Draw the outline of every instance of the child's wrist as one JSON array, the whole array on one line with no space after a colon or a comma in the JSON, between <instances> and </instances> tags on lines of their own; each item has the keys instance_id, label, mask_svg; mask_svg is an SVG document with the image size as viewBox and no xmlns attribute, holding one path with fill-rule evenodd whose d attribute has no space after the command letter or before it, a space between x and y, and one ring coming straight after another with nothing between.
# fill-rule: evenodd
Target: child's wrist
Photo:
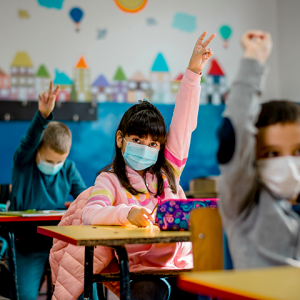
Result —
<instances>
[{"instance_id":1,"label":"child's wrist","mask_svg":"<svg viewBox=\"0 0 300 300\"><path fill-rule=\"evenodd\" d=\"M258 61L262 64L264 64L266 60L266 57L262 54L256 52L246 51L245 50L243 57L244 58L249 59L253 59Z\"/></svg>"}]
</instances>

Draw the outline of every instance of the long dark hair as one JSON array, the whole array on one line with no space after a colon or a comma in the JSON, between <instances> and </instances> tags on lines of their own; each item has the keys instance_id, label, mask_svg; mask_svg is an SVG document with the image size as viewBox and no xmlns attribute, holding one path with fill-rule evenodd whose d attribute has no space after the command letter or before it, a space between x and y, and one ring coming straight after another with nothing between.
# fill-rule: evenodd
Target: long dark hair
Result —
<instances>
[{"instance_id":1,"label":"long dark hair","mask_svg":"<svg viewBox=\"0 0 300 300\"><path fill-rule=\"evenodd\" d=\"M124 137L127 135L136 135L143 139L150 135L152 140L160 142L160 148L157 161L155 164L146 170L152 174L155 174L157 178L157 192L155 197L160 196L163 192L164 188L163 175L167 178L172 192L176 194L177 192L175 177L173 172L166 162L164 154L167 134L166 125L163 117L157 108L147 101L139 101L139 104L134 105L126 111L121 120L116 132L121 131ZM115 134L115 156L112 163L101 170L99 173L106 172L110 172L115 174L124 188L134 195L140 194L141 192L136 190L130 183L126 173L125 162L121 150L117 145Z\"/></svg>"}]
</instances>

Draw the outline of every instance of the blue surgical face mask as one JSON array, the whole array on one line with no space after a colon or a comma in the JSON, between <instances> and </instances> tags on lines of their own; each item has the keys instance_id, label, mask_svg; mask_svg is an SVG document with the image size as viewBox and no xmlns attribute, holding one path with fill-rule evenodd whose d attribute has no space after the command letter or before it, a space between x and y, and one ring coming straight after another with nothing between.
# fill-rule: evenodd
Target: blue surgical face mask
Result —
<instances>
[{"instance_id":1,"label":"blue surgical face mask","mask_svg":"<svg viewBox=\"0 0 300 300\"><path fill-rule=\"evenodd\" d=\"M123 138L127 145L126 146L125 151L126 152L122 153L125 161L128 166L137 171L145 170L156 163L158 158L159 149L152 148L148 146L135 143L131 142L128 142Z\"/></svg>"},{"instance_id":2,"label":"blue surgical face mask","mask_svg":"<svg viewBox=\"0 0 300 300\"><path fill-rule=\"evenodd\" d=\"M47 162L42 160L39 153L38 152L40 162L39 163L37 166L40 172L44 173L46 175L55 175L60 171L63 166L65 161L63 161L59 163L54 165L54 164Z\"/></svg>"}]
</instances>

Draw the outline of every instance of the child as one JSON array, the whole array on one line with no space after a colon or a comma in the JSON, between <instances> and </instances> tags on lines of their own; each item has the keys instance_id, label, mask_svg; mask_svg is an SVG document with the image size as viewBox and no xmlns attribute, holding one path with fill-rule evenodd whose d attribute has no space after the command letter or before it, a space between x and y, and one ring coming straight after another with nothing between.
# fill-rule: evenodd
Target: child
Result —
<instances>
[{"instance_id":1,"label":"child","mask_svg":"<svg viewBox=\"0 0 300 300\"><path fill-rule=\"evenodd\" d=\"M22 138L20 144L16 150L13 159L12 182L12 205L11 210L26 210L31 209L42 210L65 209L64 203L70 194L75 198L87 188L73 161L67 159L71 146L71 131L65 124L58 122L51 122L53 119L53 110L59 87L52 91L53 83L51 80L49 91L39 95L38 106L38 110L33 119L26 133ZM20 300L26 299L35 300L37 296L39 287L45 264L48 258L51 243L43 244L43 238L36 233L36 226L31 228L32 232L26 232L29 226L23 227L20 232L16 232L16 253L19 296Z\"/></svg>"},{"instance_id":2,"label":"child","mask_svg":"<svg viewBox=\"0 0 300 300\"><path fill-rule=\"evenodd\" d=\"M248 31L242 36L241 43L244 49L244 55L237 78L233 85L224 114L225 119L222 127L219 132L220 144L218 159L221 165L220 199L219 203L220 211L229 242L229 247L233 259L234 269L264 267L279 265L291 265L300 267L300 220L298 215L293 211L292 207L299 195L300 189L300 119L300 109L297 104L284 101L264 103L260 108L258 97L261 93L263 77L265 68L264 64L271 51L272 45L271 36L261 31Z\"/></svg>"},{"instance_id":3,"label":"child","mask_svg":"<svg viewBox=\"0 0 300 300\"><path fill-rule=\"evenodd\" d=\"M173 117L168 134L166 134L166 127L163 117L156 107L145 100L127 109L118 127L115 138L115 150L116 154L112 164L103 170L97 178L86 205L82 210L82 223L89 225L123 225L132 224L138 226L148 226L152 218L151 213L157 203L157 197L170 199L186 198L179 184L180 176L187 158L192 131L196 128L200 95L200 79L204 67L212 53L207 46L215 36L214 33L209 39L203 43L204 38L208 32L203 32L196 44L189 65L182 80L176 101ZM185 269L193 267L191 243L171 243L173 244L131 245L126 246L129 256L130 271L135 271L159 269ZM68 288L73 285L70 280L67 284L64 274L65 270L74 277L74 283L82 279L82 275L78 271L78 261L83 262L72 246L68 246L65 254L58 254L62 247L67 247L55 241L51 251L50 260L52 271L58 282L55 287L54 297L59 300L63 292L67 296L72 294L74 300L80 291L76 293ZM131 299L168 299L168 287L162 280L152 281L131 282ZM96 254L97 247L95 251L95 260L94 272L100 272L107 264L107 260L102 259L104 254ZM70 266L70 258L71 254L76 261ZM80 211L70 207L78 217ZM62 225L70 222L62 220ZM79 224L78 220L71 224ZM102 264L99 268L99 259Z\"/></svg>"}]
</instances>

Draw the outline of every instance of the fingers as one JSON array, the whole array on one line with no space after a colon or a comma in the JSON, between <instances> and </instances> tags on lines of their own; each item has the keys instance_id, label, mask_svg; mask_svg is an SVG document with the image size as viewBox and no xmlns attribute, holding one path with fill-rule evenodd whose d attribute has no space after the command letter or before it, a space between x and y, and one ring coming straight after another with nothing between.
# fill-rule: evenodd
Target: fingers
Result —
<instances>
[{"instance_id":1,"label":"fingers","mask_svg":"<svg viewBox=\"0 0 300 300\"><path fill-rule=\"evenodd\" d=\"M207 33L207 31L206 31L203 33L202 34L199 38L196 43L196 45L202 45L202 43Z\"/></svg>"},{"instance_id":2,"label":"fingers","mask_svg":"<svg viewBox=\"0 0 300 300\"><path fill-rule=\"evenodd\" d=\"M49 93L45 92L43 94L43 101L46 103L48 103L48 94Z\"/></svg>"},{"instance_id":3,"label":"fingers","mask_svg":"<svg viewBox=\"0 0 300 300\"><path fill-rule=\"evenodd\" d=\"M206 48L210 43L216 36L215 32L214 34L211 35L202 45L202 47Z\"/></svg>"},{"instance_id":4,"label":"fingers","mask_svg":"<svg viewBox=\"0 0 300 300\"><path fill-rule=\"evenodd\" d=\"M50 81L49 92L48 92L50 96L52 94L53 84L53 80Z\"/></svg>"},{"instance_id":5,"label":"fingers","mask_svg":"<svg viewBox=\"0 0 300 300\"><path fill-rule=\"evenodd\" d=\"M44 98L44 97L43 93L40 93L39 96L39 101L45 101Z\"/></svg>"},{"instance_id":6,"label":"fingers","mask_svg":"<svg viewBox=\"0 0 300 300\"><path fill-rule=\"evenodd\" d=\"M60 85L58 85L54 91L53 94L55 97L57 96L60 88Z\"/></svg>"}]
</instances>

